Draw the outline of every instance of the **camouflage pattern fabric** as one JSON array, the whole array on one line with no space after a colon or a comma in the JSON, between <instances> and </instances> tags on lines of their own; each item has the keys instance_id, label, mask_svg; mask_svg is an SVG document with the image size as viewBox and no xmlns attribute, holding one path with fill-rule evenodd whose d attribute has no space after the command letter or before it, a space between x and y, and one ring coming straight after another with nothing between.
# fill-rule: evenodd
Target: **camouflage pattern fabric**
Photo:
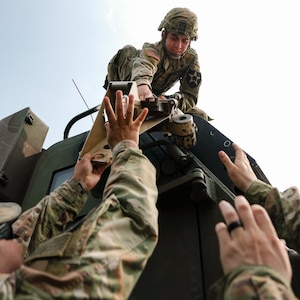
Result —
<instances>
[{"instance_id":1,"label":"camouflage pattern fabric","mask_svg":"<svg viewBox=\"0 0 300 300\"><path fill-rule=\"evenodd\" d=\"M179 107L183 112L195 114L207 120L212 120L205 112L196 106L200 87L202 81L199 62L197 53L193 48L189 48L183 56L179 59L169 59L165 53L162 41L153 44L144 43L142 50L137 50L134 46L128 45L118 51L118 52L110 61L108 65L108 71L104 87L107 88L107 84L111 81L126 81L131 80L136 82L138 86L145 84L151 88L153 93L157 96L163 95L179 81L180 85L179 91L182 97Z\"/></svg>"},{"instance_id":2,"label":"camouflage pattern fabric","mask_svg":"<svg viewBox=\"0 0 300 300\"><path fill-rule=\"evenodd\" d=\"M235 270L226 276L225 276L213 285L210 290L210 300L223 300L270 299L275 300L290 299L288 300L298 299L294 294L289 283L284 280L279 274L272 269L264 266L253 265L251 266L243 266Z\"/></svg>"},{"instance_id":3,"label":"camouflage pattern fabric","mask_svg":"<svg viewBox=\"0 0 300 300\"><path fill-rule=\"evenodd\" d=\"M73 220L85 203L87 196L72 179L65 182L33 208L23 213L19 220L14 225L14 231L20 236L19 241L27 249L24 264L19 270L11 274L0 274L0 299L127 299L154 249L157 242L158 231L156 202L158 194L156 184L155 168L140 150L133 148L131 143L123 141L115 147L113 153L113 163L110 174L105 187L102 204L92 211L76 229L72 231L64 230L67 222Z\"/></svg>"},{"instance_id":4,"label":"camouflage pattern fabric","mask_svg":"<svg viewBox=\"0 0 300 300\"><path fill-rule=\"evenodd\" d=\"M198 36L198 20L197 15L187 8L177 7L169 11L161 22L158 28L159 31L166 30L169 32L176 34L182 34L187 36L193 40L197 40Z\"/></svg>"},{"instance_id":5,"label":"camouflage pattern fabric","mask_svg":"<svg viewBox=\"0 0 300 300\"><path fill-rule=\"evenodd\" d=\"M298 187L291 187L281 193L277 188L274 188L267 184L257 179L250 187L245 196L246 196L250 203L257 203L261 204L265 207L269 214L275 227L279 237L285 239L288 246L300 253L300 195Z\"/></svg>"}]
</instances>

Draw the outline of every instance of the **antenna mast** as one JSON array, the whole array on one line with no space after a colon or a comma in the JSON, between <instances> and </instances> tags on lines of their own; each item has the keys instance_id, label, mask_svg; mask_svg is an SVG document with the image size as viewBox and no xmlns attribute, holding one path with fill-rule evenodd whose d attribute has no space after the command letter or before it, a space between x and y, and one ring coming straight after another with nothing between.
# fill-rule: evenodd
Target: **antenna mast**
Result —
<instances>
[{"instance_id":1,"label":"antenna mast","mask_svg":"<svg viewBox=\"0 0 300 300\"><path fill-rule=\"evenodd\" d=\"M89 109L89 105L88 107L87 103L84 98L75 82L73 78L72 81L81 97L87 108L88 109ZM92 122L94 122L93 116L91 115Z\"/></svg>"}]
</instances>

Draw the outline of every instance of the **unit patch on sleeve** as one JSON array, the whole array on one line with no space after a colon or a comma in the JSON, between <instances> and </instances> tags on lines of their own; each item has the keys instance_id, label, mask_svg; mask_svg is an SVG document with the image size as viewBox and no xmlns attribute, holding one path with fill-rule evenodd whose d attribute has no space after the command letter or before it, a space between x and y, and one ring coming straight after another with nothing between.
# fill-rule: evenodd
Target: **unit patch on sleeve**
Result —
<instances>
[{"instance_id":1,"label":"unit patch on sleeve","mask_svg":"<svg viewBox=\"0 0 300 300\"><path fill-rule=\"evenodd\" d=\"M198 86L201 82L201 73L194 70L191 70L191 68L188 72L186 79L188 84L190 88L194 88Z\"/></svg>"}]
</instances>

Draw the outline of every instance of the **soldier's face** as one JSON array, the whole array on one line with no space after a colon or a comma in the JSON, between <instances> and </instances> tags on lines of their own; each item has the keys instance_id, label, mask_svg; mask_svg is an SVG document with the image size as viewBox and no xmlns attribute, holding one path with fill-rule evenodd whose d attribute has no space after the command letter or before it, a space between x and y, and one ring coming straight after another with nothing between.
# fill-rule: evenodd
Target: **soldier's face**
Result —
<instances>
[{"instance_id":1,"label":"soldier's face","mask_svg":"<svg viewBox=\"0 0 300 300\"><path fill-rule=\"evenodd\" d=\"M176 35L172 33L167 33L165 44L166 49L170 56L179 57L186 51L190 44L190 38L184 35Z\"/></svg>"}]
</instances>

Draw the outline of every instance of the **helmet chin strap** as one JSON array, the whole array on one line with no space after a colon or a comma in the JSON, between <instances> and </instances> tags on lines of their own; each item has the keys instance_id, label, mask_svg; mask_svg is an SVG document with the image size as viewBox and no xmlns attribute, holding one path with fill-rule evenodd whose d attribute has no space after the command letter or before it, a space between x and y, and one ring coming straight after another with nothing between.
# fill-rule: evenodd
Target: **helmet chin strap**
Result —
<instances>
[{"instance_id":1,"label":"helmet chin strap","mask_svg":"<svg viewBox=\"0 0 300 300\"><path fill-rule=\"evenodd\" d=\"M166 55L172 59L180 59L184 54L184 52L181 56L180 54L179 56L171 52L166 50L166 49L165 47L165 52L168 54Z\"/></svg>"}]
</instances>

